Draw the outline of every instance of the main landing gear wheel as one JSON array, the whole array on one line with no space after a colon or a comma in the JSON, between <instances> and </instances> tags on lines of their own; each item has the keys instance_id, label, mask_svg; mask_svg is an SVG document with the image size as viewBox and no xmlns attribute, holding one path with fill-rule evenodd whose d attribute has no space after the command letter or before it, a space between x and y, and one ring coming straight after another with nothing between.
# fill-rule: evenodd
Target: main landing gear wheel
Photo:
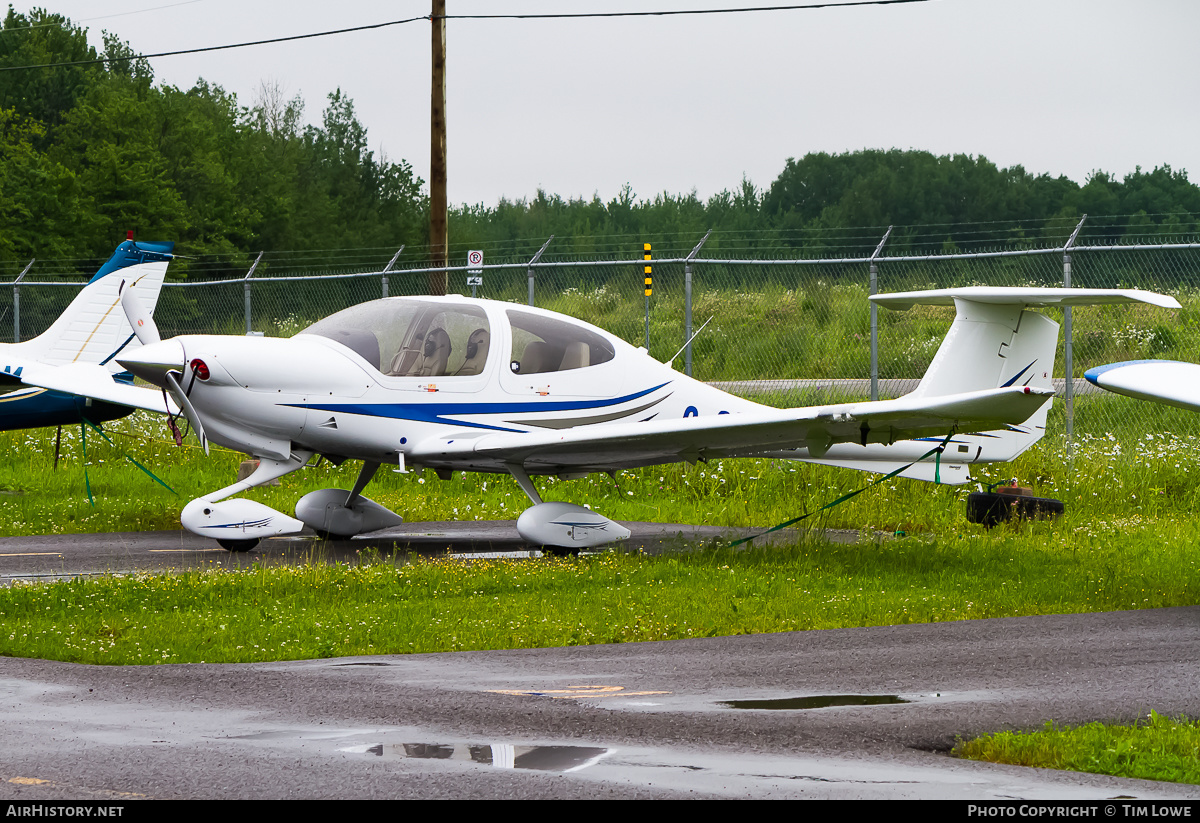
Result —
<instances>
[{"instance_id":1,"label":"main landing gear wheel","mask_svg":"<svg viewBox=\"0 0 1200 823\"><path fill-rule=\"evenodd\" d=\"M577 547L573 548L544 545L538 548L543 554L555 557L575 557L579 556L581 549Z\"/></svg>"},{"instance_id":2,"label":"main landing gear wheel","mask_svg":"<svg viewBox=\"0 0 1200 823\"><path fill-rule=\"evenodd\" d=\"M248 552L258 545L260 539L231 540L229 539L217 539L219 546L231 552L237 553Z\"/></svg>"}]
</instances>

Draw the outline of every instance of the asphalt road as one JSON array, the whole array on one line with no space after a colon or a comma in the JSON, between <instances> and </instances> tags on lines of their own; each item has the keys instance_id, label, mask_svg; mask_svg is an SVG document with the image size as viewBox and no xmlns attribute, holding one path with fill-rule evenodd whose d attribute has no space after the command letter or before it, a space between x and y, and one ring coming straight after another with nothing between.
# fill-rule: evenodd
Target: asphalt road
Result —
<instances>
[{"instance_id":1,"label":"asphalt road","mask_svg":"<svg viewBox=\"0 0 1200 823\"><path fill-rule=\"evenodd\" d=\"M102 667L0 657L0 797L10 800L86 800L105 803L144 798L941 798L967 800L1200 799L1200 788L958 761L946 754L956 739L1003 729L1037 729L1047 722L1129 721L1156 712L1200 716L1196 653L1200 646L1200 607L532 650L373 657L268 664ZM907 702L815 708L738 708L736 701L862 696L896 697ZM10 575L16 558L0 557L0 571ZM0 555L16 554L7 540Z\"/></svg>"},{"instance_id":2,"label":"asphalt road","mask_svg":"<svg viewBox=\"0 0 1200 823\"><path fill-rule=\"evenodd\" d=\"M211 567L240 568L256 563L355 562L366 549L434 556L450 553L522 552L530 550L512 521L408 522L397 528L373 533L367 538L323 542L310 534L264 540L250 553L232 553L218 547L215 541L183 531L132 532L86 535L54 535L0 538L0 586L19 580L37 580L80 575L190 569ZM728 540L751 536L765 530L619 521L633 532L625 547L655 553L689 547L719 538ZM839 542L856 542L861 536L854 530L824 530L823 538ZM758 538L756 542L795 541L799 532L789 529Z\"/></svg>"}]
</instances>

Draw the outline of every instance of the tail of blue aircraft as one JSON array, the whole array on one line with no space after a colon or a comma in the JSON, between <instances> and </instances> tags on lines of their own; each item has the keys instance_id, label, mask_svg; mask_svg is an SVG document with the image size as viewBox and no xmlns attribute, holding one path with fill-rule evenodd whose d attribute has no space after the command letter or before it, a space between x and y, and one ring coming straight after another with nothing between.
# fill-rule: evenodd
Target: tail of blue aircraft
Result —
<instances>
[{"instance_id":1,"label":"tail of blue aircraft","mask_svg":"<svg viewBox=\"0 0 1200 823\"><path fill-rule=\"evenodd\" d=\"M118 352L140 345L120 305L120 286L134 289L143 305L153 314L175 243L126 240L122 243L65 310L44 333L29 341L13 344L12 352L20 357L56 365L78 362L109 364L114 373L120 371L114 359Z\"/></svg>"},{"instance_id":2,"label":"tail of blue aircraft","mask_svg":"<svg viewBox=\"0 0 1200 823\"><path fill-rule=\"evenodd\" d=\"M0 431L79 423L83 418L96 423L121 417L131 412L128 407L114 405L63 392L23 386L19 382L23 364L65 365L79 362L105 365L116 375L122 370L115 362L117 352L140 345L120 305L121 284L135 289L143 305L153 311L172 255L173 243L129 242L122 243L59 317L42 335L24 342L0 345Z\"/></svg>"}]
</instances>

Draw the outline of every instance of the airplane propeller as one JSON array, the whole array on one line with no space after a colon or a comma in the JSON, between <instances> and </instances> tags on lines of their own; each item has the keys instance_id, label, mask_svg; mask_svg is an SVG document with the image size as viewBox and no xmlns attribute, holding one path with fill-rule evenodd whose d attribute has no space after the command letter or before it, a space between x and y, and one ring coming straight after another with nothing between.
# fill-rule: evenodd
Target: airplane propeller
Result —
<instances>
[{"instance_id":1,"label":"airplane propeller","mask_svg":"<svg viewBox=\"0 0 1200 823\"><path fill-rule=\"evenodd\" d=\"M209 454L209 444L202 420L177 378L177 372L169 371L164 375L167 383L167 389L175 400L197 434L206 454Z\"/></svg>"},{"instance_id":2,"label":"airplane propeller","mask_svg":"<svg viewBox=\"0 0 1200 823\"><path fill-rule=\"evenodd\" d=\"M126 281L123 280L119 288L121 306L138 340L144 345L150 345L161 341L161 337L151 315L140 301L132 288L126 289Z\"/></svg>"},{"instance_id":3,"label":"airplane propeller","mask_svg":"<svg viewBox=\"0 0 1200 823\"><path fill-rule=\"evenodd\" d=\"M188 361L182 345L176 341L167 341L167 346L162 345L163 341L151 314L147 311L132 289L125 288L126 284L123 280L119 290L121 306L137 338L147 350L152 345L160 356L150 359L143 359L149 352L144 350L140 359L135 352L123 359L118 357L119 363L155 383L170 394L197 434L206 454L209 454L209 443L201 417L190 400L180 381ZM173 420L169 418L169 423L179 443L179 435ZM147 374L145 368L139 370L138 365L145 367L153 366L154 375ZM175 350L170 352L158 351L170 347L173 342ZM175 351L179 356L177 368L175 361Z\"/></svg>"}]
</instances>

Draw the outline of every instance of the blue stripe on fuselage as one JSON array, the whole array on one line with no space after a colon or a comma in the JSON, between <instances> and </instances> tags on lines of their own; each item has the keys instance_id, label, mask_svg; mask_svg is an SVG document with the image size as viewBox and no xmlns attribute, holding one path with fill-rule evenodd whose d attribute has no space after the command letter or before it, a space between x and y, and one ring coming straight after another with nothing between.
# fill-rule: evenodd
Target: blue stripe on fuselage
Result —
<instances>
[{"instance_id":1,"label":"blue stripe on fuselage","mask_svg":"<svg viewBox=\"0 0 1200 823\"><path fill-rule=\"evenodd\" d=\"M508 414L537 412L572 411L614 406L643 397L669 384L664 383L648 389L622 397L588 401L555 401L496 403L393 403L367 404L361 403L339 404L284 404L292 407L320 411L345 413L394 419L457 425L500 431L521 433L526 430L492 425L450 418L450 415Z\"/></svg>"}]
</instances>

